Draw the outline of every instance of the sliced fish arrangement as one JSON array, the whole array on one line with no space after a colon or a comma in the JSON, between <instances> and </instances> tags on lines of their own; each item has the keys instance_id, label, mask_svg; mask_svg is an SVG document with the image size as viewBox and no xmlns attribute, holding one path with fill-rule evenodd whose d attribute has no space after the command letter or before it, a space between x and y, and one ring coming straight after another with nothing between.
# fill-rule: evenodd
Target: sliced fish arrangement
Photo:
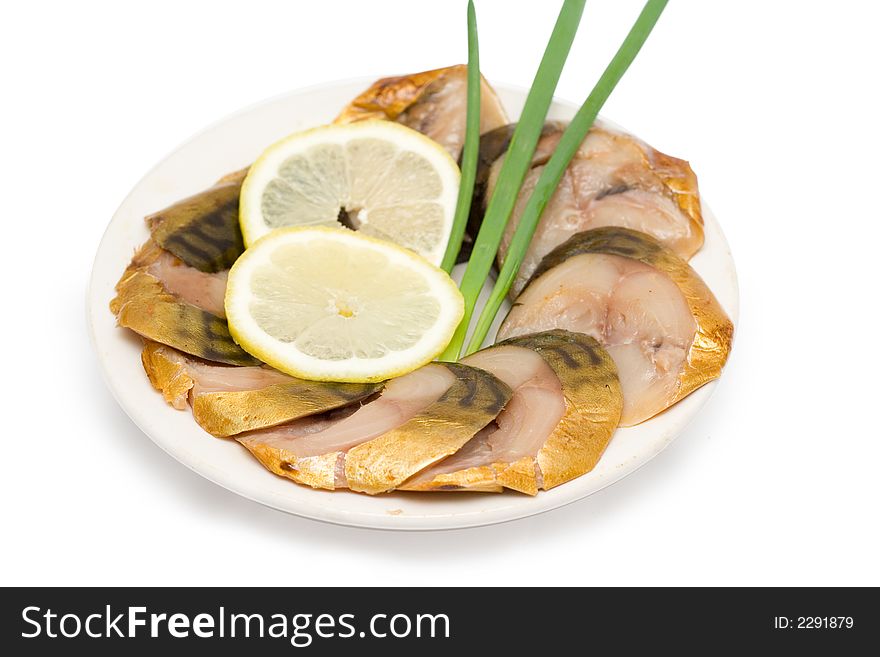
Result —
<instances>
[{"instance_id":1,"label":"sliced fish arrangement","mask_svg":"<svg viewBox=\"0 0 880 657\"><path fill-rule=\"evenodd\" d=\"M647 420L720 375L732 346L733 324L705 283L686 262L648 235L625 228L605 227L576 234L545 257L500 327L498 335L501 339L559 327L590 335L606 348L617 365L625 399L621 424L628 427Z\"/></svg>"},{"instance_id":2,"label":"sliced fish arrangement","mask_svg":"<svg viewBox=\"0 0 880 657\"><path fill-rule=\"evenodd\" d=\"M132 330L147 339L173 347L187 354L208 360L233 365L257 365L259 361L239 347L232 338L224 315L222 298L225 290L225 280L222 272L209 274L187 265L169 252L162 249L151 239L135 255L116 287L117 294L110 305L119 325Z\"/></svg>"},{"instance_id":3,"label":"sliced fish arrangement","mask_svg":"<svg viewBox=\"0 0 880 657\"><path fill-rule=\"evenodd\" d=\"M394 490L413 475L456 452L497 416L511 396L510 389L490 373L460 364L430 364L390 382L376 399L347 412L313 418L272 430L248 434L237 439L268 468L275 473L311 486L330 489L343 488L373 494Z\"/></svg>"},{"instance_id":4,"label":"sliced fish arrangement","mask_svg":"<svg viewBox=\"0 0 880 657\"><path fill-rule=\"evenodd\" d=\"M465 358L462 362L492 373L513 391L511 399L491 425L485 428L453 456L422 472L401 487L405 490L467 490L496 491L506 488L533 495L539 490L552 488L592 470L599 460L620 421L622 398L616 368L608 353L592 337L562 330L555 330L508 339Z\"/></svg>"},{"instance_id":5,"label":"sliced fish arrangement","mask_svg":"<svg viewBox=\"0 0 880 657\"><path fill-rule=\"evenodd\" d=\"M703 245L703 223L696 177L687 162L664 154L631 136L596 123L581 144L545 210L511 290L511 297L517 296L544 256L578 232L602 226L619 226L635 229L653 236L684 259L692 257ZM561 122L548 122L545 126L497 254L499 263L503 261L527 200L567 126ZM480 170L477 175L478 184L472 220L478 223L487 200L491 195L515 126L503 126L481 140Z\"/></svg>"},{"instance_id":6,"label":"sliced fish arrangement","mask_svg":"<svg viewBox=\"0 0 880 657\"><path fill-rule=\"evenodd\" d=\"M709 288L687 262L703 245L703 223L696 177L686 161L662 154L634 137L597 123L582 142L546 208L510 292L514 305L498 331L498 342L456 362L433 362L380 383L345 383L300 379L268 366L240 347L231 335L226 313L228 272L244 252L239 203L248 168L227 175L211 187L145 218L151 238L137 251L120 279L110 306L119 324L143 337L142 363L151 383L174 409L191 409L195 421L210 435L235 440L273 474L315 488L377 494L396 490L426 492L454 491L539 493L586 474L598 464L618 427L644 422L720 375L731 348L733 325ZM465 141L467 106L467 66L452 67L378 80L344 108L334 122L393 121L424 134L458 160ZM492 87L481 77L480 150L466 243L476 236L515 130ZM544 126L496 258L502 263L529 195L558 144L567 124L548 120ZM326 312L337 327L359 311L356 304L336 295ZM307 303L287 299L283 308L292 314ZM358 229L341 209L339 223ZM393 190L395 181L375 181ZM308 287L310 308L316 292Z\"/></svg>"},{"instance_id":7,"label":"sliced fish arrangement","mask_svg":"<svg viewBox=\"0 0 880 657\"><path fill-rule=\"evenodd\" d=\"M168 346L149 341L145 344L142 354L143 365L153 386L162 393L168 403L181 411L189 403L196 421L206 431L218 437L224 437L275 426L311 415L323 413L358 402L382 390L382 384L332 383L297 379L272 369L265 365L233 367L192 358Z\"/></svg>"}]
</instances>

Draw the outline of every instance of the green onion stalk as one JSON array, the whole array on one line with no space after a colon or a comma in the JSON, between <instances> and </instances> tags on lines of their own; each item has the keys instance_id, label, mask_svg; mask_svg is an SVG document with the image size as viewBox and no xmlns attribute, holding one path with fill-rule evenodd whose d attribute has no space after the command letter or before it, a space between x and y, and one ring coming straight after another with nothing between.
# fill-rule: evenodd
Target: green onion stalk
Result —
<instances>
[{"instance_id":1,"label":"green onion stalk","mask_svg":"<svg viewBox=\"0 0 880 657\"><path fill-rule=\"evenodd\" d=\"M481 98L481 84L477 27L476 18L473 0L469 0L467 9L468 45L466 127L461 162L461 179L451 234L441 265L442 269L450 273L456 262L461 248L472 199L478 161L480 132Z\"/></svg>"},{"instance_id":2,"label":"green onion stalk","mask_svg":"<svg viewBox=\"0 0 880 657\"><path fill-rule=\"evenodd\" d=\"M511 140L493 193L490 199L465 272L460 287L465 302L464 315L451 341L441 356L441 360L453 361L459 358L479 294L489 273L520 188L530 165L551 101L578 27L586 0L565 0L559 14Z\"/></svg>"},{"instance_id":3,"label":"green onion stalk","mask_svg":"<svg viewBox=\"0 0 880 657\"><path fill-rule=\"evenodd\" d=\"M570 161L577 151L604 104L639 52L663 11L668 0L649 0L617 52L563 134L552 156L545 166L525 207L512 239L499 274L490 296L479 317L465 354L469 354L479 349L487 335L497 313L515 278L545 207L558 185Z\"/></svg>"}]
</instances>

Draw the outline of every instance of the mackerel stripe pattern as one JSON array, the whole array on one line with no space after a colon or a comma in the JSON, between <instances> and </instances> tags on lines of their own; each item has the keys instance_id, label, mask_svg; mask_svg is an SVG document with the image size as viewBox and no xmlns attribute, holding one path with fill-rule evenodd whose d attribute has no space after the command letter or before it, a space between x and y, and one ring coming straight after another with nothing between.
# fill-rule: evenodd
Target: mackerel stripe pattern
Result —
<instances>
[{"instance_id":1,"label":"mackerel stripe pattern","mask_svg":"<svg viewBox=\"0 0 880 657\"><path fill-rule=\"evenodd\" d=\"M228 269L245 250L239 223L239 202L241 186L240 179L220 183L200 193L179 202L146 218L154 240L158 245L172 253L185 263L201 271L212 273Z\"/></svg>"}]
</instances>

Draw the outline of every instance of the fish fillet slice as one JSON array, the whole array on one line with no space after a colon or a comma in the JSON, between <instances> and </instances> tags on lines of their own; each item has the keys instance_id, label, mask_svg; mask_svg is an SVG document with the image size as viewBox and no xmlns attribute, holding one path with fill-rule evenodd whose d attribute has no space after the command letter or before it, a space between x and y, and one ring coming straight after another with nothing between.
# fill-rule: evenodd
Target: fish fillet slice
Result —
<instances>
[{"instance_id":1,"label":"fish fillet slice","mask_svg":"<svg viewBox=\"0 0 880 657\"><path fill-rule=\"evenodd\" d=\"M181 410L190 404L196 421L204 429L217 437L225 437L245 432L274 426L304 417L351 405L380 391L383 384L348 384L308 381L291 377L266 366L240 367L225 366L195 359L164 345L147 341L142 354L143 364L153 386L162 393L168 403Z\"/></svg>"},{"instance_id":2,"label":"fish fillet slice","mask_svg":"<svg viewBox=\"0 0 880 657\"><path fill-rule=\"evenodd\" d=\"M545 255L577 233L602 226L622 226L650 234L683 258L688 259L701 248L703 241L703 225L696 177L687 163L659 152L633 137L597 124L590 131L572 160L544 211L511 290L511 297L518 295ZM547 123L499 247L498 258L502 262L530 195L565 128L563 123ZM495 158L488 173L482 172L487 181L481 203L485 203L492 192L502 163L507 131L501 130L497 139L487 134L485 160Z\"/></svg>"},{"instance_id":3,"label":"fish fillet slice","mask_svg":"<svg viewBox=\"0 0 880 657\"><path fill-rule=\"evenodd\" d=\"M336 119L335 123L346 123L368 119L386 119L396 121L420 132L439 143L457 160L460 155L464 140L467 100L467 65L457 65L449 67L407 75L380 79L350 103ZM481 89L481 134L507 124L507 116L496 94L483 77Z\"/></svg>"},{"instance_id":4,"label":"fish fillet slice","mask_svg":"<svg viewBox=\"0 0 880 657\"><path fill-rule=\"evenodd\" d=\"M166 291L187 303L219 317L225 317L224 301L228 270L211 273L206 273L187 265L171 253L157 247L153 242L149 242L143 251L143 260L152 259L152 263L146 267L146 272L161 282Z\"/></svg>"},{"instance_id":5,"label":"fish fillet slice","mask_svg":"<svg viewBox=\"0 0 880 657\"><path fill-rule=\"evenodd\" d=\"M239 347L230 335L225 317L216 314L222 306L219 296L223 274L207 274L187 266L149 239L135 255L116 287L117 296L109 304L120 326L131 329L146 339L162 343L202 359L233 365L258 365L259 361ZM168 282L162 279L167 275Z\"/></svg>"},{"instance_id":6,"label":"fish fillet slice","mask_svg":"<svg viewBox=\"0 0 880 657\"><path fill-rule=\"evenodd\" d=\"M619 421L622 405L621 393L613 361L595 340L584 335L556 330L513 339L483 350L462 361L490 372L513 389L513 396L494 423L479 433L458 452L407 481L401 490L447 490L496 491L504 487L534 495L541 489L548 489L590 471L599 460Z\"/></svg>"},{"instance_id":7,"label":"fish fillet slice","mask_svg":"<svg viewBox=\"0 0 880 657\"><path fill-rule=\"evenodd\" d=\"M428 365L388 383L384 392L349 415L311 418L272 429L243 435L237 439L270 471L303 484L330 489L346 487L356 491L374 494L392 490L419 471L455 452L497 416L510 396L510 390L488 372L458 364L445 363Z\"/></svg>"},{"instance_id":8,"label":"fish fillet slice","mask_svg":"<svg viewBox=\"0 0 880 657\"><path fill-rule=\"evenodd\" d=\"M228 175L209 188L146 217L153 241L188 265L206 273L213 273L229 269L244 249L238 218L240 188L247 170L241 170Z\"/></svg>"},{"instance_id":9,"label":"fish fillet slice","mask_svg":"<svg viewBox=\"0 0 880 657\"><path fill-rule=\"evenodd\" d=\"M499 329L499 339L555 328L562 328L590 335L605 347L616 363L623 392L624 403L621 424L627 427L647 420L720 374L730 349L733 330L732 323L706 285L685 262L648 235L623 228L605 227L578 234L547 256Z\"/></svg>"}]
</instances>

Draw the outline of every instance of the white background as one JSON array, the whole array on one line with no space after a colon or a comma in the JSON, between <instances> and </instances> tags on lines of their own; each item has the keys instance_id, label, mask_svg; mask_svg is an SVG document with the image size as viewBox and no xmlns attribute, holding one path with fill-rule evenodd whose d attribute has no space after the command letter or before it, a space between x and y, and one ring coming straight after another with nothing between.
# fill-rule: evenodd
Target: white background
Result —
<instances>
[{"instance_id":1,"label":"white background","mask_svg":"<svg viewBox=\"0 0 880 657\"><path fill-rule=\"evenodd\" d=\"M86 331L84 301L91 261L110 215L143 173L188 136L232 111L291 89L335 79L416 71L465 61L465 3L397 1L82 2L6 2L0 10L0 156L2 200L2 279L3 407L1 584L263 584L268 585L427 584L880 584L878 512L880 469L878 314L880 103L877 98L880 8L864 2L673 2L603 113L669 154L688 158L727 235L739 268L742 310L732 358L712 401L672 446L636 474L579 503L533 518L499 526L446 533L398 534L341 528L300 519L256 505L201 479L154 446L117 407L100 376ZM478 1L483 72L491 79L528 86L555 18L557 2ZM640 1L590 0L557 95L574 100L583 99L640 9Z\"/></svg>"}]
</instances>

